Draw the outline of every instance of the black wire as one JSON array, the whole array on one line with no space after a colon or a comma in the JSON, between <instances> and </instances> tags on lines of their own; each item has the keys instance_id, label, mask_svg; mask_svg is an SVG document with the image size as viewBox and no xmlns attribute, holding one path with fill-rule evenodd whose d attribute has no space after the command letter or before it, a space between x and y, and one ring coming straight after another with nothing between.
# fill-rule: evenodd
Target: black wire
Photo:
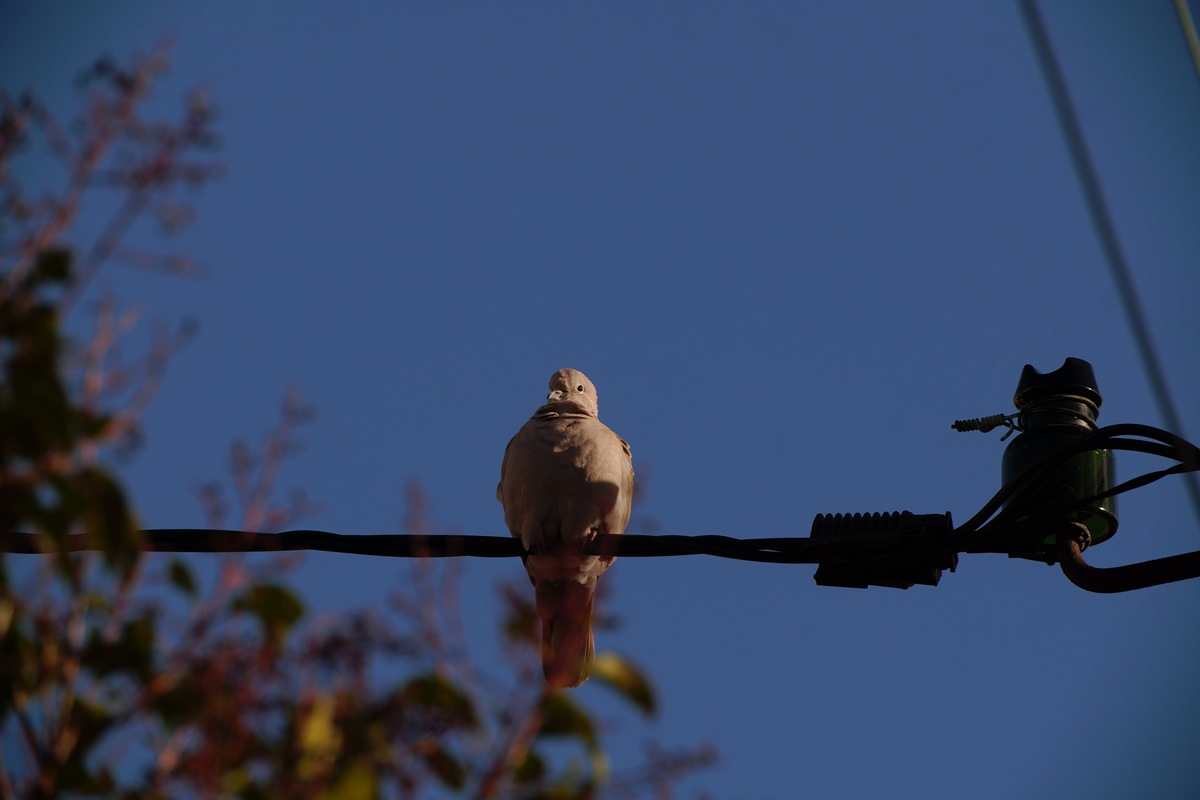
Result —
<instances>
[{"instance_id":1,"label":"black wire","mask_svg":"<svg viewBox=\"0 0 1200 800\"><path fill-rule=\"evenodd\" d=\"M273 533L199 529L154 529L141 531L141 549L150 552L271 552L305 550L389 557L472 557L501 558L527 555L519 539L507 536L427 535L349 535L313 530L297 530ZM742 539L720 536L687 536L601 535L590 542L583 552L625 557L653 557L703 555L758 562L795 564L847 559L854 556L854 543L814 540L804 537ZM0 539L0 549L14 553L41 553L55 547L49 538L39 534L12 532ZM86 535L71 535L65 540L65 550L76 551L96 549L94 543Z\"/></svg>"},{"instance_id":2,"label":"black wire","mask_svg":"<svg viewBox=\"0 0 1200 800\"><path fill-rule=\"evenodd\" d=\"M1020 513L1031 517L1056 516L1069 513L1075 509L1089 506L1096 502L1142 487L1168 476L1196 471L1200 468L1183 464L1179 464L1172 467L1142 475L1124 482L1103 492L1081 500L1062 501L1034 504L1021 509ZM993 523L988 523L981 531L987 531Z\"/></svg>"},{"instance_id":3,"label":"black wire","mask_svg":"<svg viewBox=\"0 0 1200 800\"><path fill-rule=\"evenodd\" d=\"M1029 35L1047 83L1054 107L1092 219L1148 377L1160 412L1167 427L1182 434L1184 429L1149 329L1149 325L1109 209L1060 65L1056 56L1045 25L1035 0L1020 0L1020 5ZM1200 479L1193 475L1185 479L1185 484L1196 518L1200 523Z\"/></svg>"},{"instance_id":4,"label":"black wire","mask_svg":"<svg viewBox=\"0 0 1200 800\"><path fill-rule=\"evenodd\" d=\"M971 519L946 534L927 536L857 531L853 536L784 537L745 539L711 535L693 536L601 535L585 547L584 553L626 557L653 557L704 555L756 562L790 564L845 563L879 566L914 558L969 551L1000 532L1012 519L1037 511L1068 511L1146 485L1167 476L1200 470L1200 448L1176 435L1151 426L1127 423L1108 426L1090 432L1032 465L1000 489ZM315 530L297 530L274 533L197 529L156 529L141 532L141 549L153 552L260 552L308 550L391 557L446 557L467 556L497 558L528 556L519 540L508 536L430 535L347 535ZM1131 479L1090 498L1060 503L1030 503L1044 483L1062 465L1080 453L1105 449L1134 451L1177 460L1177 465ZM10 531L0 536L0 550L16 553L42 553L59 549L48 536ZM66 536L61 549L72 551L96 549L88 535Z\"/></svg>"},{"instance_id":5,"label":"black wire","mask_svg":"<svg viewBox=\"0 0 1200 800\"><path fill-rule=\"evenodd\" d=\"M1127 481L1095 498L1063 504L1065 508L1085 506L1092 502L1143 486L1168 475L1200 470L1200 448L1172 433L1150 426L1133 423L1125 423L1103 427L1084 436L1032 465L1002 487L970 520L954 529L948 547L957 553L976 547L1010 522L1012 518L1028 514L1031 509L1023 500L1035 492L1054 471L1079 453L1105 449L1134 451L1179 460L1181 465ZM1153 440L1149 442L1123 438L1127 436L1136 436Z\"/></svg>"},{"instance_id":6,"label":"black wire","mask_svg":"<svg viewBox=\"0 0 1200 800\"><path fill-rule=\"evenodd\" d=\"M1009 502L990 520L962 539L956 539L952 542L957 550L966 550L971 549L998 533L1007 529L1016 519L1033 516L1039 512L1054 508L1064 513L1083 507L1096 500L1111 497L1137 487L1149 484L1169 474L1185 471L1184 469L1162 471L1129 481L1096 497L1085 500L1074 499L1060 504L1054 503L1042 503L1030 504L1026 495L1035 494L1042 483L1040 480L1029 484L1026 490L1019 493ZM1044 478L1051 470L1042 473L1037 477ZM1118 446L1113 449L1126 449Z\"/></svg>"},{"instance_id":7,"label":"black wire","mask_svg":"<svg viewBox=\"0 0 1200 800\"><path fill-rule=\"evenodd\" d=\"M1139 423L1118 423L1097 429L1113 436L1136 436L1162 442L1172 447L1180 453L1190 457L1178 459L1189 463L1200 465L1200 447L1190 442L1178 434L1152 426Z\"/></svg>"},{"instance_id":8,"label":"black wire","mask_svg":"<svg viewBox=\"0 0 1200 800\"><path fill-rule=\"evenodd\" d=\"M974 533L1004 505L1037 487L1047 475L1078 453L1105 448L1096 442L1097 438L1106 443L1110 440L1107 436L1099 437L1088 435L1039 461L1029 466L1017 476L1002 486L990 500L972 517L953 531L957 535Z\"/></svg>"}]
</instances>

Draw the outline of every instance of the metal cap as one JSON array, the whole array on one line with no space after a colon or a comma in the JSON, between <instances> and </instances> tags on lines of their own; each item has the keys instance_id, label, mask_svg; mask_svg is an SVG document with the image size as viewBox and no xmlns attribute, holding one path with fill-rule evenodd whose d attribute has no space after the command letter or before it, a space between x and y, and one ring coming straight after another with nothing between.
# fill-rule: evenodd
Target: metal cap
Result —
<instances>
[{"instance_id":1,"label":"metal cap","mask_svg":"<svg viewBox=\"0 0 1200 800\"><path fill-rule=\"evenodd\" d=\"M1043 374L1027 363L1023 368L1014 398L1014 404L1018 410L1047 396L1062 395L1071 395L1085 398L1099 408L1102 402L1092 365L1088 362L1079 358L1068 357L1059 369Z\"/></svg>"}]
</instances>

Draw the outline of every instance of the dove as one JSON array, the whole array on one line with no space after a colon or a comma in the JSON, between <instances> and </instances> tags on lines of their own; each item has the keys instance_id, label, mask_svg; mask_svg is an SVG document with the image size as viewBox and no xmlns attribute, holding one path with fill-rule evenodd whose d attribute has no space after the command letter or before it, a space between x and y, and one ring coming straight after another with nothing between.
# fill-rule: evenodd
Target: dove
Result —
<instances>
[{"instance_id":1,"label":"dove","mask_svg":"<svg viewBox=\"0 0 1200 800\"><path fill-rule=\"evenodd\" d=\"M550 376L547 399L507 444L496 494L503 507L506 525L527 551L523 561L535 589L537 613L542 625L542 664L547 685L553 689L577 687L587 680L594 657L592 618L597 581L614 560L614 555L585 555L582 548L599 534L622 534L630 517L634 476L629 445L598 419L598 401L595 386L582 372L564 368Z\"/></svg>"}]
</instances>

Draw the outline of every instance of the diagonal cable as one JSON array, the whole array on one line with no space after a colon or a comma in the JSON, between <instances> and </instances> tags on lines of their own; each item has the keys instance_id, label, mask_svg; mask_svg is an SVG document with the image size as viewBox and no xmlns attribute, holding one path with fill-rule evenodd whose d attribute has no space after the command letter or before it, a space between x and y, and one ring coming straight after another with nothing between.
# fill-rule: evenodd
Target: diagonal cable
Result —
<instances>
[{"instance_id":1,"label":"diagonal cable","mask_svg":"<svg viewBox=\"0 0 1200 800\"><path fill-rule=\"evenodd\" d=\"M1040 65L1044 74L1072 161L1077 172L1089 211L1116 286L1161 415L1167 427L1180 436L1185 435L1181 419L1172 397L1125 254L1121 245L1060 66L1035 0L1019 0L1022 14ZM1193 472L1185 477L1185 485L1198 522L1200 522L1200 481Z\"/></svg>"},{"instance_id":2,"label":"diagonal cable","mask_svg":"<svg viewBox=\"0 0 1200 800\"><path fill-rule=\"evenodd\" d=\"M1186 0L1175 0L1175 5L1181 28L1196 71L1197 77L1200 78L1200 40Z\"/></svg>"}]
</instances>

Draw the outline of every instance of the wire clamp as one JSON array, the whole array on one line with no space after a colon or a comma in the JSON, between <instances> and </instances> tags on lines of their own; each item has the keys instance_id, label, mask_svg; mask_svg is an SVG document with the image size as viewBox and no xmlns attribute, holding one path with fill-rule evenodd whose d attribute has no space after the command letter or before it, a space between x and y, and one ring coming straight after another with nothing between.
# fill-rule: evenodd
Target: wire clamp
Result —
<instances>
[{"instance_id":1,"label":"wire clamp","mask_svg":"<svg viewBox=\"0 0 1200 800\"><path fill-rule=\"evenodd\" d=\"M999 414L968 420L956 420L951 427L958 432L977 431L985 434L998 427L1005 427L1009 430L1001 437L1001 441L1007 440L1014 432L1024 431L1020 418L1022 414L1018 412L1010 415Z\"/></svg>"}]
</instances>

